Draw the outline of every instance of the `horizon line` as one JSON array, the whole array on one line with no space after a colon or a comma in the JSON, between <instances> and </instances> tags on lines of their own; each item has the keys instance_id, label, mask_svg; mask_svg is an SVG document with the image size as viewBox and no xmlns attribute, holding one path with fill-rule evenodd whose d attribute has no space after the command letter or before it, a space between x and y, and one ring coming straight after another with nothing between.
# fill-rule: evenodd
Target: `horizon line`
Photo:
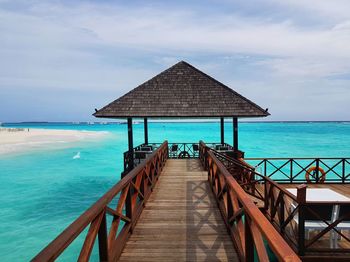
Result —
<instances>
[{"instance_id":1,"label":"horizon line","mask_svg":"<svg viewBox=\"0 0 350 262\"><path fill-rule=\"evenodd\" d=\"M114 121L30 121L8 122L0 122L0 126L8 124L77 124L75 125L84 124L121 124L126 123L126 120L118 120ZM350 122L350 120L271 120L267 121L259 120L252 121L238 121L244 123L320 123L331 122L335 123ZM150 120L149 118L148 123L205 123L216 123L221 121L219 120L196 120L194 119L190 121L180 120L179 121L173 120ZM134 119L133 122L143 122L143 120ZM227 122L233 122L231 121L224 121Z\"/></svg>"}]
</instances>

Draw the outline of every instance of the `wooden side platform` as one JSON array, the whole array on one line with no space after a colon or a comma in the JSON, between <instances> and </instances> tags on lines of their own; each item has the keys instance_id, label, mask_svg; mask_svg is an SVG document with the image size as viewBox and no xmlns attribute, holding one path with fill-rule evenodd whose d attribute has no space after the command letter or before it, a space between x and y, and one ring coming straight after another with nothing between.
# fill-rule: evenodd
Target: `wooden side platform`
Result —
<instances>
[{"instance_id":1,"label":"wooden side platform","mask_svg":"<svg viewBox=\"0 0 350 262\"><path fill-rule=\"evenodd\" d=\"M127 243L119 261L238 261L237 253L229 236L210 188L207 179L207 174L203 169L198 159L172 159L167 161L163 171L155 188L149 199L145 208L132 234Z\"/></svg>"},{"instance_id":2,"label":"wooden side platform","mask_svg":"<svg viewBox=\"0 0 350 262\"><path fill-rule=\"evenodd\" d=\"M350 198L350 184L337 184L333 183L315 184L311 183L306 185L309 188L327 188L337 192L349 198ZM325 235L318 240L313 244L313 248L329 248L329 240L330 234L326 233ZM338 249L350 249L350 242L345 239L339 237L338 242ZM295 184L289 183L280 183L281 188L287 189L292 188L296 188L299 184L293 183ZM263 201L259 200L252 196L251 195L252 200L256 202L258 206L262 208L264 205ZM309 238L315 237L314 236L321 231L319 230L309 230ZM259 185L255 188L262 194L264 194L264 185ZM342 233L350 239L350 230L342 230ZM291 200L286 200L287 209L289 210L291 204ZM337 256L343 256L345 253L333 253L333 258ZM323 258L316 251L315 255L320 259ZM346 259L346 261L350 261L350 259Z\"/></svg>"}]
</instances>

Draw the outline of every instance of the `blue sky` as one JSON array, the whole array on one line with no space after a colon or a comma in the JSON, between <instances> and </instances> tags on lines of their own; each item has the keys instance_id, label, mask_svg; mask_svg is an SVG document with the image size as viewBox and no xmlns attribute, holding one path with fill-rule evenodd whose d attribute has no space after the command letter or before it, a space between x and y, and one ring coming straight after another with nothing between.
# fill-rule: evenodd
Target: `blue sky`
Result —
<instances>
[{"instance_id":1,"label":"blue sky","mask_svg":"<svg viewBox=\"0 0 350 262\"><path fill-rule=\"evenodd\" d=\"M90 113L111 101L180 60L185 60L264 107L268 107L272 115L265 120L350 120L350 1L346 0L266 0L244 1L228 0L208 1L12 1L0 0L0 122L19 121L85 121L94 120Z\"/></svg>"}]
</instances>

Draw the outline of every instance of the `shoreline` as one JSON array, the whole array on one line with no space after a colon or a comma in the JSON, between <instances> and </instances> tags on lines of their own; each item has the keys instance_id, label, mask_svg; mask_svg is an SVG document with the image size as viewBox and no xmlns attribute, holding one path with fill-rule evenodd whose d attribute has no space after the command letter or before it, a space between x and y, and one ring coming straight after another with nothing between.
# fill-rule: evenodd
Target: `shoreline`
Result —
<instances>
[{"instance_id":1,"label":"shoreline","mask_svg":"<svg viewBox=\"0 0 350 262\"><path fill-rule=\"evenodd\" d=\"M24 128L7 128L2 127L0 130L0 156L26 152L31 150L42 149L59 149L64 148L71 147L73 143L84 141L92 141L100 139L104 137L109 132L103 131L88 131L72 130L50 129Z\"/></svg>"}]
</instances>

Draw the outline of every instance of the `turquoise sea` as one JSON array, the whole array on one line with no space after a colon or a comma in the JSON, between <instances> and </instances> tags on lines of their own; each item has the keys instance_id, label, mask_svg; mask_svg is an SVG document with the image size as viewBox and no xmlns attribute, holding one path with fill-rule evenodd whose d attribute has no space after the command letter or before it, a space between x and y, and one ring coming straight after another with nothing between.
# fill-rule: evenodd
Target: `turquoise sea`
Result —
<instances>
[{"instance_id":1,"label":"turquoise sea","mask_svg":"<svg viewBox=\"0 0 350 262\"><path fill-rule=\"evenodd\" d=\"M126 125L116 124L88 124L51 123L47 124L4 124L4 126L33 128L66 129L100 131L107 131L111 134L98 141L74 143L68 148L38 150L0 157L0 261L26 261L31 258L53 239L67 226L105 192L120 179L123 163L122 154L127 148L127 130ZM350 157L350 122L297 122L293 123L283 122L261 122L239 123L239 148L246 152L246 157ZM201 139L207 142L218 142L220 133L219 123L185 123L149 123L149 142L161 142L166 139L170 142L194 142ZM143 141L143 123L134 125L134 140L135 146ZM232 144L232 123L226 123L225 130L225 141ZM78 244L65 252L65 260L73 260L75 256L75 251L79 249ZM79 151L81 156L78 160L73 158Z\"/></svg>"}]
</instances>

